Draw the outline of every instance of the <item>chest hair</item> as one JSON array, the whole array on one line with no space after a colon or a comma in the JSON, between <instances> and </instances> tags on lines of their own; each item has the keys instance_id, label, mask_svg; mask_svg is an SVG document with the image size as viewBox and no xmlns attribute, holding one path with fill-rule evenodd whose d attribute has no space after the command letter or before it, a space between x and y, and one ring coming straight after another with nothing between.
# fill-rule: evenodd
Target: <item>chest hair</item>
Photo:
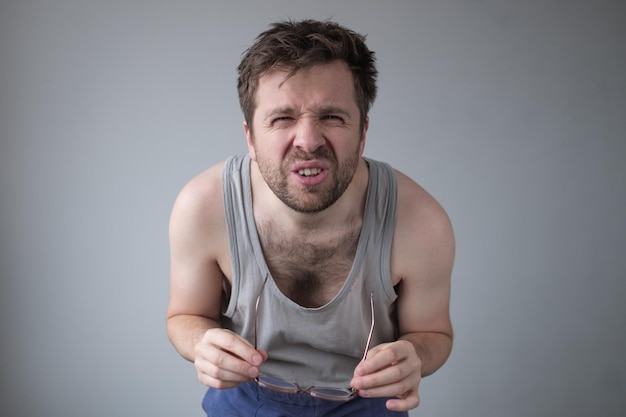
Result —
<instances>
[{"instance_id":1,"label":"chest hair","mask_svg":"<svg viewBox=\"0 0 626 417\"><path fill-rule=\"evenodd\" d=\"M361 224L356 222L347 224L343 227L322 233L318 231L293 233L285 230L273 222L266 222L258 226L261 243L266 262L278 287L284 294L295 302L305 307L318 307L327 303L339 292L349 274L352 267L359 239Z\"/></svg>"}]
</instances>

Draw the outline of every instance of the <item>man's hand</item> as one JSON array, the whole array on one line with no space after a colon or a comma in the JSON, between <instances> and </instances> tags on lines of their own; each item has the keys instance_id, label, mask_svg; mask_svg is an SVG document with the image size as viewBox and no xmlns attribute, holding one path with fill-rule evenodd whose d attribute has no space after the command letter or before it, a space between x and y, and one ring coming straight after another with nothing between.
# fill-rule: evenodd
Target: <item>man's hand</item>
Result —
<instances>
[{"instance_id":1,"label":"man's hand","mask_svg":"<svg viewBox=\"0 0 626 417\"><path fill-rule=\"evenodd\" d=\"M236 387L241 383L249 381L257 377L259 373L259 367L267 358L267 353L262 350L257 350L245 339L228 330L218 328L208 329L200 341L195 347L195 365L200 382L212 388L225 389Z\"/></svg>"},{"instance_id":2,"label":"man's hand","mask_svg":"<svg viewBox=\"0 0 626 417\"><path fill-rule=\"evenodd\" d=\"M387 401L386 406L389 410L398 411L407 411L418 406L419 402L418 389L421 379L421 362L412 343L404 340L379 345L369 351L367 359L356 367L351 385L358 390L359 395L363 397L397 397L397 399L391 399Z\"/></svg>"}]
</instances>

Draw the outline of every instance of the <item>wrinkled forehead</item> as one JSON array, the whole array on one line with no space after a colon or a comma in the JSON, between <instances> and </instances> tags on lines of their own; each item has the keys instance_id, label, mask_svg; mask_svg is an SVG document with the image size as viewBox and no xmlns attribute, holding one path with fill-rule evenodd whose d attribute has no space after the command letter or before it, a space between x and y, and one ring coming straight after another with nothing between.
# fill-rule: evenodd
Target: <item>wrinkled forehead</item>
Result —
<instances>
[{"instance_id":1,"label":"wrinkled forehead","mask_svg":"<svg viewBox=\"0 0 626 417\"><path fill-rule=\"evenodd\" d=\"M349 108L348 110L358 110L353 76L347 65L342 61L337 61L332 63L294 70L293 68L279 67L268 71L260 77L255 97L256 109L268 107L284 106L290 103L297 104L315 104L319 106L335 105Z\"/></svg>"}]
</instances>

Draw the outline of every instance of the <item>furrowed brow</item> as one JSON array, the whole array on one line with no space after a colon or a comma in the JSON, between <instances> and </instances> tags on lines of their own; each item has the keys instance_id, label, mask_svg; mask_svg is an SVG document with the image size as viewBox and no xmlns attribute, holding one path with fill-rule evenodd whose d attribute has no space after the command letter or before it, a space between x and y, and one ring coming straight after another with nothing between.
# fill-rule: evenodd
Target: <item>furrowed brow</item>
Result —
<instances>
[{"instance_id":1,"label":"furrowed brow","mask_svg":"<svg viewBox=\"0 0 626 417\"><path fill-rule=\"evenodd\" d=\"M340 107L334 106L323 106L318 109L317 113L320 115L340 115L344 117L349 119L351 116L349 112Z\"/></svg>"},{"instance_id":2,"label":"furrowed brow","mask_svg":"<svg viewBox=\"0 0 626 417\"><path fill-rule=\"evenodd\" d=\"M292 115L296 112L295 111L292 107L284 106L286 107L281 107L275 108L271 110L265 115L264 120L266 122L270 121L274 118L278 116Z\"/></svg>"}]
</instances>

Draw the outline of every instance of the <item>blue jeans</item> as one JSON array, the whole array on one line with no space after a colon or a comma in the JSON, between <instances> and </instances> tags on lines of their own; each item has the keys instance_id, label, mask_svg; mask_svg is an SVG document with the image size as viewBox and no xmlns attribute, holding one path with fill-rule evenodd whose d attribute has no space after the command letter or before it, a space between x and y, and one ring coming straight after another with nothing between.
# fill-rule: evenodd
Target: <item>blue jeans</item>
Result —
<instances>
[{"instance_id":1,"label":"blue jeans","mask_svg":"<svg viewBox=\"0 0 626 417\"><path fill-rule=\"evenodd\" d=\"M318 399L305 394L289 394L277 392L259 387L254 381L242 384L236 388L226 390L208 389L203 401L202 406L208 417L347 417L351 416L366 417L408 417L408 413L391 411L386 409L385 405L387 398L364 398L358 397L348 402L337 402Z\"/></svg>"}]
</instances>

